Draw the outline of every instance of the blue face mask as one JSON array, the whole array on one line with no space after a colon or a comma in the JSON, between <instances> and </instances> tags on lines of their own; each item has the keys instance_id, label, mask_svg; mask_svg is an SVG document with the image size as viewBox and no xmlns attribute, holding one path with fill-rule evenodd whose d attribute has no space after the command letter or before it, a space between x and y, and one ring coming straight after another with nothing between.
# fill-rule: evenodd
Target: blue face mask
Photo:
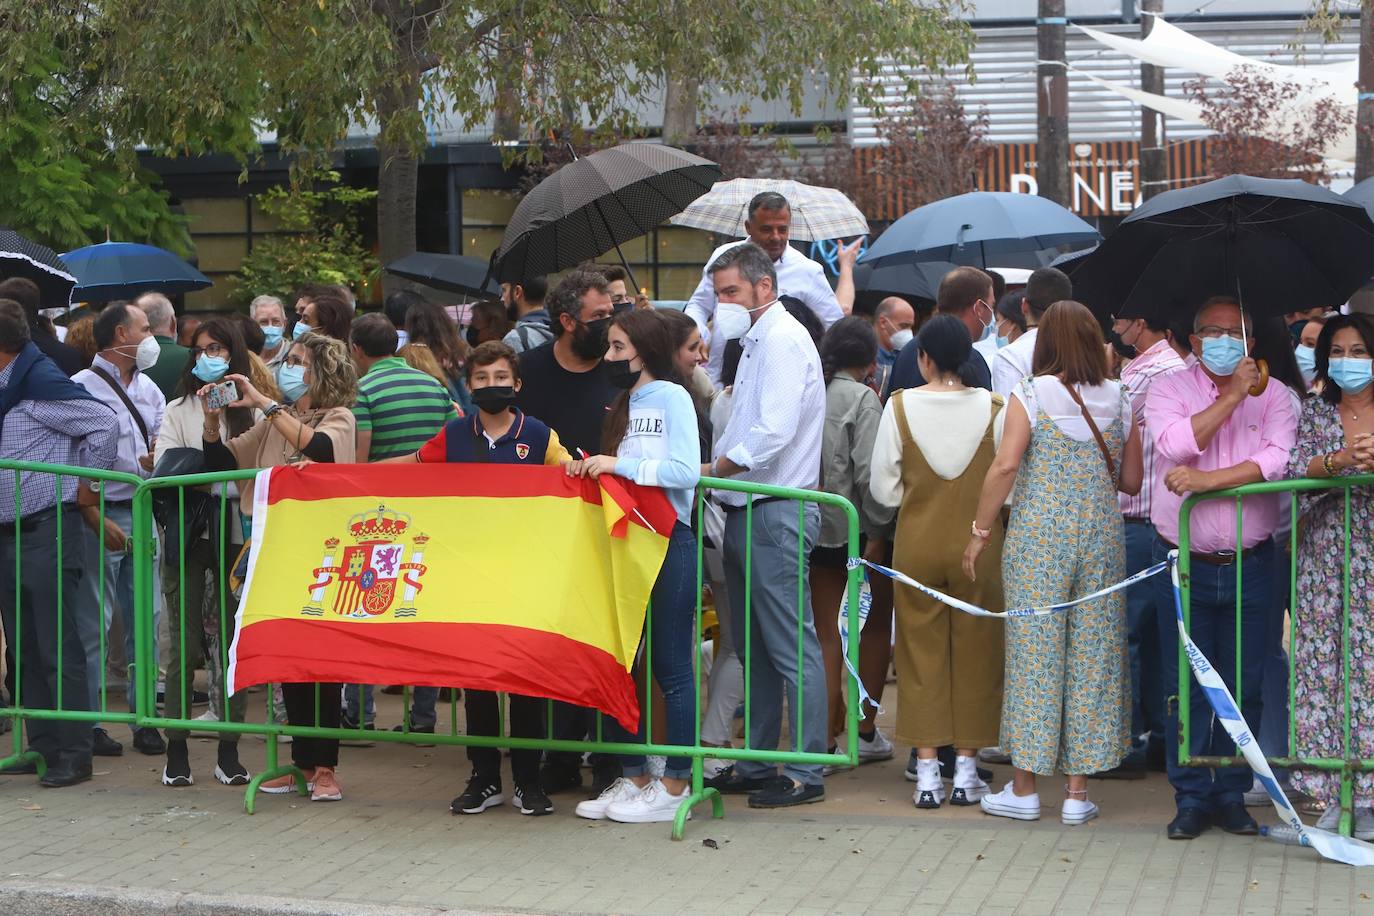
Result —
<instances>
[{"instance_id":1,"label":"blue face mask","mask_svg":"<svg viewBox=\"0 0 1374 916\"><path fill-rule=\"evenodd\" d=\"M1004 348L1010 345L1010 340L1008 336L998 335L997 334L996 341L998 349Z\"/></svg>"},{"instance_id":2,"label":"blue face mask","mask_svg":"<svg viewBox=\"0 0 1374 916\"><path fill-rule=\"evenodd\" d=\"M305 395L308 389L308 385L304 378L306 370L304 366L296 366L284 364L278 368L277 379L284 397L291 402L295 402Z\"/></svg>"},{"instance_id":3,"label":"blue face mask","mask_svg":"<svg viewBox=\"0 0 1374 916\"><path fill-rule=\"evenodd\" d=\"M262 330L265 336L265 348L272 348L278 346L282 341L284 334L284 329L280 327L270 326L263 326Z\"/></svg>"},{"instance_id":4,"label":"blue face mask","mask_svg":"<svg viewBox=\"0 0 1374 916\"><path fill-rule=\"evenodd\" d=\"M1329 361L1328 377L1340 387L1343 393L1354 394L1361 392L1374 381L1374 362L1369 358L1334 358Z\"/></svg>"},{"instance_id":5,"label":"blue face mask","mask_svg":"<svg viewBox=\"0 0 1374 916\"><path fill-rule=\"evenodd\" d=\"M192 374L201 381L208 383L218 382L227 372L229 367L228 361L220 357L211 357L202 352L197 358Z\"/></svg>"},{"instance_id":6,"label":"blue face mask","mask_svg":"<svg viewBox=\"0 0 1374 916\"><path fill-rule=\"evenodd\" d=\"M1246 347L1241 339L1227 335L1219 337L1203 339L1200 359L1204 366L1216 376L1231 376L1246 354Z\"/></svg>"},{"instance_id":7,"label":"blue face mask","mask_svg":"<svg viewBox=\"0 0 1374 916\"><path fill-rule=\"evenodd\" d=\"M1294 354L1304 380L1310 384L1316 376L1315 359L1315 351L1313 347L1299 344L1295 349Z\"/></svg>"},{"instance_id":8,"label":"blue face mask","mask_svg":"<svg viewBox=\"0 0 1374 916\"><path fill-rule=\"evenodd\" d=\"M294 327L292 336L294 340L298 341L307 334L315 330L302 321L298 321Z\"/></svg>"}]
</instances>

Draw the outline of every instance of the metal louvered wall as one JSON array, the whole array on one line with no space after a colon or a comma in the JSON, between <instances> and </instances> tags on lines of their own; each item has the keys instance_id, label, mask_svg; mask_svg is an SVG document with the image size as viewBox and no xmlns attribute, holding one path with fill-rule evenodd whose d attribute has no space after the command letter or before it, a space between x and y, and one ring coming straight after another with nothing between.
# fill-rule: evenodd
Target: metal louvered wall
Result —
<instances>
[{"instance_id":1,"label":"metal louvered wall","mask_svg":"<svg viewBox=\"0 0 1374 916\"><path fill-rule=\"evenodd\" d=\"M1036 136L1036 100L1034 80L1036 48L1034 27L976 28L977 43L971 55L974 79L971 83L961 70L948 74L969 110L986 109L990 117L990 143L1032 142ZM1069 74L1070 132L1071 142L1138 140L1140 108L1071 69ZM1297 19L1266 21L1191 21L1185 17L1171 22L1204 40L1243 55L1287 64L1300 63L1298 53L1285 45L1295 40L1302 22ZM1139 62L1102 46L1070 26L1067 32L1067 57L1070 67L1110 80L1139 88ZM1303 62L1310 64L1332 63L1355 57L1358 49L1358 22L1349 23L1337 43L1321 45L1311 36ZM871 109L854 106L849 113L849 134L855 146L879 144ZM1166 118L1166 139L1176 141L1204 136L1207 129ZM1195 73L1167 69L1165 93L1171 97L1184 98L1183 83L1198 78ZM902 83L895 72L884 81L884 106L899 110L904 99ZM1139 26L1134 24L1099 27L1106 31L1138 38Z\"/></svg>"}]
</instances>

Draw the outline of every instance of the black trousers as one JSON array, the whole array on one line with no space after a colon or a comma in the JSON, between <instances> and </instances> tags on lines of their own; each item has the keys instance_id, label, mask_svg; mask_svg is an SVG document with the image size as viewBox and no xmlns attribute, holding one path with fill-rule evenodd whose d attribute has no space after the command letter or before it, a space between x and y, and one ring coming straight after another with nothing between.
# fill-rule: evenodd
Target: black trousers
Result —
<instances>
[{"instance_id":1,"label":"black trousers","mask_svg":"<svg viewBox=\"0 0 1374 916\"><path fill-rule=\"evenodd\" d=\"M596 710L562 702L555 702L553 721L555 738L562 740L581 740L596 737ZM599 779L613 779L621 774L620 758L615 755L593 753L590 760L594 774ZM553 766L560 766L576 772L581 768L581 752L550 751L545 754L546 764Z\"/></svg>"},{"instance_id":2,"label":"black trousers","mask_svg":"<svg viewBox=\"0 0 1374 916\"><path fill-rule=\"evenodd\" d=\"M499 697L495 692L467 689L464 694L468 735L495 736L501 735ZM532 738L543 737L546 730L544 723L545 699L509 694L509 732L510 737ZM541 751L513 748L510 753L513 780L517 787L537 784ZM469 746L466 751L476 773L495 782L500 782L501 751L497 748Z\"/></svg>"},{"instance_id":3,"label":"black trousers","mask_svg":"<svg viewBox=\"0 0 1374 916\"><path fill-rule=\"evenodd\" d=\"M339 727L341 716L341 685L337 683L285 683L281 685L288 723L299 726ZM338 766L339 741L335 739L310 738L297 736L293 738L292 751L293 764L302 769ZM319 690L319 718L316 722L315 699L317 685Z\"/></svg>"},{"instance_id":4,"label":"black trousers","mask_svg":"<svg viewBox=\"0 0 1374 916\"><path fill-rule=\"evenodd\" d=\"M0 587L0 610L10 651L19 670L14 688L23 707L46 710L90 710L85 654L77 622L83 571L82 519L74 507L41 511L21 520L17 538L13 521L0 523L0 570L8 571L5 584ZM91 763L93 733L90 722L29 719L26 723L30 748L42 755L49 767L84 767ZM19 565L18 607L15 600L16 560Z\"/></svg>"}]
</instances>

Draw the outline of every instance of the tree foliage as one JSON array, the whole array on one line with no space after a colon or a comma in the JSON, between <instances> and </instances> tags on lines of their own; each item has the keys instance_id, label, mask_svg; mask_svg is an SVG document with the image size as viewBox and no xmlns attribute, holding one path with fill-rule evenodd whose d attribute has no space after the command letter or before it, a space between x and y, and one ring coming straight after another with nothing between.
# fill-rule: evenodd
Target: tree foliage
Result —
<instances>
[{"instance_id":1,"label":"tree foliage","mask_svg":"<svg viewBox=\"0 0 1374 916\"><path fill-rule=\"evenodd\" d=\"M307 283L343 284L356 292L375 278L380 267L374 254L363 244L358 230L359 212L374 200L377 192L340 185L338 173L324 173L317 187L272 188L257 199L260 206L287 234L275 234L259 238L239 271L234 298L245 304L258 294L271 294L286 300Z\"/></svg>"},{"instance_id":2,"label":"tree foliage","mask_svg":"<svg viewBox=\"0 0 1374 916\"><path fill-rule=\"evenodd\" d=\"M1184 83L1184 90L1202 109L1202 121L1217 134L1211 140L1208 153L1211 170L1216 175L1245 174L1261 177L1298 178L1328 186L1334 176L1322 153L1353 125L1353 115L1332 97L1310 98L1300 83L1274 79L1258 68L1243 66L1229 72L1220 88L1203 79Z\"/></svg>"}]
</instances>

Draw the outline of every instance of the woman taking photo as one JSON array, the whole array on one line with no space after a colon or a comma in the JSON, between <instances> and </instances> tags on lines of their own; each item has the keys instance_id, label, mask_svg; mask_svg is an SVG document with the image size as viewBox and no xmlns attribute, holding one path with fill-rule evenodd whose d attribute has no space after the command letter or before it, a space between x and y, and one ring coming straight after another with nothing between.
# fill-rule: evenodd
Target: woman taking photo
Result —
<instances>
[{"instance_id":1,"label":"woman taking photo","mask_svg":"<svg viewBox=\"0 0 1374 916\"><path fill-rule=\"evenodd\" d=\"M985 479L964 557L964 573L977 582L979 559L993 543L998 513L1015 484L1001 567L1007 608L1023 608L1068 602L1124 579L1124 532L1117 492L1138 493L1143 473L1140 441L1127 391L1107 377L1106 347L1099 323L1085 306L1071 300L1054 303L1040 320L1030 377L1013 388L1001 444ZM1098 807L1087 798L1087 775L1116 768L1129 746L1131 687L1126 644L1124 592L1044 615L1006 620L1005 685L1000 742L1015 768L1013 781L980 802L985 813L1030 821L1041 816L1036 780L1062 769L1068 780L1060 819L1070 826L1097 817Z\"/></svg>"},{"instance_id":2,"label":"woman taking photo","mask_svg":"<svg viewBox=\"0 0 1374 916\"><path fill-rule=\"evenodd\" d=\"M1296 633L1294 646L1296 757L1374 757L1374 672L1367 663L1374 651L1374 497L1368 486L1303 492L1298 497L1302 521L1298 535ZM1370 373L1374 351L1374 322L1361 315L1331 317L1324 325L1315 348L1315 385L1321 393L1304 401L1289 476L1322 479L1374 472L1374 382ZM1327 806L1316 826L1334 831L1340 817L1340 775L1323 771L1293 771L1293 784ZM1354 782L1355 837L1374 841L1374 774L1360 773ZM1349 530L1349 628L1351 747L1344 746L1346 685L1344 675L1345 531ZM1345 499L1349 493L1348 530Z\"/></svg>"},{"instance_id":3,"label":"woman taking photo","mask_svg":"<svg viewBox=\"0 0 1374 916\"><path fill-rule=\"evenodd\" d=\"M356 424L351 408L357 397L356 372L344 343L322 335L308 334L294 342L279 372L283 393L291 402L289 408L263 395L241 374L226 374L222 380L234 382L240 398L228 407L260 411L262 419L238 436L223 439L221 411L205 408L202 434L207 471L273 467L305 462L354 463ZM338 760L338 740L295 737L292 743L293 763L303 771L314 801L335 801L343 797L335 772ZM337 728L340 724L340 684L282 684L288 724ZM262 783L261 790L271 794L287 794L294 790L293 776L288 775ZM252 514L253 480L240 482L242 512ZM212 386L207 385L197 392L203 400ZM319 699L319 721L314 717L317 691Z\"/></svg>"},{"instance_id":4,"label":"woman taking photo","mask_svg":"<svg viewBox=\"0 0 1374 916\"><path fill-rule=\"evenodd\" d=\"M667 552L651 594L649 621L652 671L665 700L667 744L688 745L695 740L693 666L697 648L695 629L697 557L691 522L701 463L697 413L674 365L675 348L666 323L652 311L631 309L616 314L608 330L608 348L602 363L613 385L626 389L607 414L602 444L606 453L570 463L567 473L595 478L613 473L642 485L663 487L676 513ZM582 802L575 809L579 817L637 823L672 821L690 788L691 762L687 757L668 757L661 781L650 776L644 755L622 756L622 775L595 799ZM606 723L607 741L644 742L644 721L641 717L639 734L631 735L612 719Z\"/></svg>"},{"instance_id":5,"label":"woman taking photo","mask_svg":"<svg viewBox=\"0 0 1374 916\"><path fill-rule=\"evenodd\" d=\"M192 510L190 493L176 519L168 522L161 580L171 635L166 677L166 717L183 719L189 711L195 671L204 665L212 684L210 713L217 719L227 714L228 721L245 722L246 692L230 695L227 708L223 705L225 626L232 627L233 607L223 608L230 585L219 576L230 571L245 539L238 509L236 483L228 482L205 489L212 498L200 526L192 528L187 521L200 515ZM229 374L250 375L249 351L235 321L215 317L199 325L180 386L183 396L169 403L155 446L155 466L168 452L180 449L203 450L202 430L208 425L203 400L195 395L203 386L220 382ZM193 785L185 729L167 729L167 760L162 775L162 784L177 787ZM238 733L220 733L214 776L224 785L244 785L250 776L238 757ZM261 418L248 407L233 407L219 413L219 438L229 440L245 433ZM205 602L207 581L214 581L211 602ZM231 498L221 519L221 496Z\"/></svg>"},{"instance_id":6,"label":"woman taking photo","mask_svg":"<svg viewBox=\"0 0 1374 916\"><path fill-rule=\"evenodd\" d=\"M875 562L889 564L886 526L891 520L891 512L875 499L870 489L870 469L882 408L876 392L862 381L874 375L879 341L872 324L861 316L849 316L834 323L821 340L820 353L826 393L826 410L821 453L820 490L846 497L859 511L863 555ZM848 524L846 514L836 506L822 505L819 535L811 553L810 576L816 629L825 664L829 702L827 748L835 747L837 736L845 729L845 701L846 669L838 622L848 583ZM890 580L875 575L871 581L872 601L862 635L852 632L849 638L860 638L860 675L874 703L880 703L891 653L892 595ZM863 710L858 728L858 755L861 763L892 758L892 743L875 728L876 707Z\"/></svg>"},{"instance_id":7,"label":"woman taking photo","mask_svg":"<svg viewBox=\"0 0 1374 916\"><path fill-rule=\"evenodd\" d=\"M963 322L950 315L937 315L924 324L916 340L918 366L927 384L895 393L886 404L874 446L871 489L881 503L898 508L893 554L894 566L917 580L984 609L1002 611L1000 513L989 524L988 548L977 564L977 581L964 573L962 552L964 520L975 515L984 476L994 457L1004 415L1002 398L982 388L970 387L960 372L970 354L972 343ZM1002 701L1003 626L1000 620L968 615L906 586L896 593L898 716L897 739L917 749L915 807L937 809L945 798L936 749L952 744L956 751L951 805L974 805L989 791L977 774L976 749L997 744Z\"/></svg>"}]
</instances>

